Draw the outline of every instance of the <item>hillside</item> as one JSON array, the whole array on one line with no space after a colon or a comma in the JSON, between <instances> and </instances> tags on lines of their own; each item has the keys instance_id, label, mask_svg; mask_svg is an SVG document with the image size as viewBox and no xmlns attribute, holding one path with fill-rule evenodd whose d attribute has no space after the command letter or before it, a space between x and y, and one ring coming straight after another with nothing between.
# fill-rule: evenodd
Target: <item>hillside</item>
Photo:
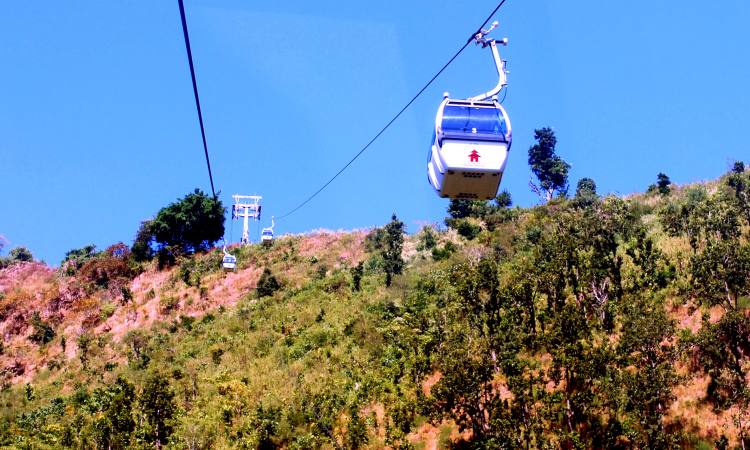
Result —
<instances>
[{"instance_id":1,"label":"hillside","mask_svg":"<svg viewBox=\"0 0 750 450\"><path fill-rule=\"evenodd\" d=\"M382 229L345 232L320 231L279 238L270 246L233 247L239 265L235 273L221 270L221 249L179 258L174 266L159 268L157 261L135 263L127 246L117 244L100 253L82 251L56 269L34 262L18 262L0 270L0 331L3 335L0 441L1 448L418 448L748 448L750 435L750 174L732 173L717 181L619 198L584 192L532 208L510 208L508 203L455 202L447 226L432 226L406 234L400 254L405 266L395 268L391 286L384 283L392 235Z\"/></svg>"}]
</instances>

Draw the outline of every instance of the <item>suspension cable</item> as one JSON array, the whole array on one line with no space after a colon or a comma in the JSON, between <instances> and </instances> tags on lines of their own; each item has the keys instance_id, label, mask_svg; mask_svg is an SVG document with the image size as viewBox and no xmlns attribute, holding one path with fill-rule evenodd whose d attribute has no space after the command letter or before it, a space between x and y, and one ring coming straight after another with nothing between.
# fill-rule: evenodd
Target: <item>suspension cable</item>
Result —
<instances>
[{"instance_id":1,"label":"suspension cable","mask_svg":"<svg viewBox=\"0 0 750 450\"><path fill-rule=\"evenodd\" d=\"M214 200L216 200L217 196L215 190L207 144L203 120L201 107L196 79L192 54L189 37L183 0L178 0L179 7L184 38L187 53L195 100L200 128L205 156L211 188Z\"/></svg>"},{"instance_id":2,"label":"suspension cable","mask_svg":"<svg viewBox=\"0 0 750 450\"><path fill-rule=\"evenodd\" d=\"M501 0L492 12L487 17L474 33L470 36L466 42L419 91L409 100L393 118L389 120L371 140L363 147L336 173L316 191L297 206L288 212L276 218L280 219L284 219L303 207L312 200L325 189L355 161L406 111L412 104L445 70L466 48L475 38L500 8L508 0Z\"/></svg>"}]
</instances>

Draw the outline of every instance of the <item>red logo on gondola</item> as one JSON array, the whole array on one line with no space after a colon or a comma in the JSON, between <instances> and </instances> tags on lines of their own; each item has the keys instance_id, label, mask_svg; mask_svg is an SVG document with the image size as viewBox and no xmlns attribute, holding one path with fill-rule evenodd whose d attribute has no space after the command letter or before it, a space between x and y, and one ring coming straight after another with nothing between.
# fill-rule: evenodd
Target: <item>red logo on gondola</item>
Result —
<instances>
[{"instance_id":1,"label":"red logo on gondola","mask_svg":"<svg viewBox=\"0 0 750 450\"><path fill-rule=\"evenodd\" d=\"M471 150L473 151L469 154L470 162L479 162L480 154L475 150Z\"/></svg>"}]
</instances>

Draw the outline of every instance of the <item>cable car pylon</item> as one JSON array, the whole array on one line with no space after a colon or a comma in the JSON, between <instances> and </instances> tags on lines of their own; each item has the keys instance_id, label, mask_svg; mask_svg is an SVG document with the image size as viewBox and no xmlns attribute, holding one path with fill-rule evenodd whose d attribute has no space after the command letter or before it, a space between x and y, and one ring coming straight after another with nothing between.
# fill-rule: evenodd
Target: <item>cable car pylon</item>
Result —
<instances>
[{"instance_id":1,"label":"cable car pylon","mask_svg":"<svg viewBox=\"0 0 750 450\"><path fill-rule=\"evenodd\" d=\"M236 220L243 219L243 230L241 240L241 245L250 245L249 218L258 221L261 219L261 212L262 208L261 203L262 197L255 195L251 196L235 194L231 197L235 200L232 206L232 220Z\"/></svg>"}]
</instances>

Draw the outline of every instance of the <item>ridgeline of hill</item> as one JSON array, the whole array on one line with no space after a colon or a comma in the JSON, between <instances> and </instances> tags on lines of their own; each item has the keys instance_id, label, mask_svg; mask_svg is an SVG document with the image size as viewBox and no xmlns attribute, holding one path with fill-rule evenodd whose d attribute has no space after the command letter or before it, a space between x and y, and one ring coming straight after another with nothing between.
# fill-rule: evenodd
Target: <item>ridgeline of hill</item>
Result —
<instances>
[{"instance_id":1,"label":"ridgeline of hill","mask_svg":"<svg viewBox=\"0 0 750 450\"><path fill-rule=\"evenodd\" d=\"M462 201L451 203L448 228L428 227L405 237L396 216L386 227L368 231L312 233L278 238L271 246L254 245L231 250L239 258L236 272L223 272L220 249L181 256L161 270L157 261L135 262L127 246L116 245L102 252L81 248L58 268L17 260L0 271L1 390L0 443L1 448L418 448L746 448L750 439L750 175L738 169L716 182L682 187L658 186L645 195L600 198L585 182L572 199L554 198L545 205L527 209L511 208L507 195L493 203Z\"/></svg>"}]
</instances>

